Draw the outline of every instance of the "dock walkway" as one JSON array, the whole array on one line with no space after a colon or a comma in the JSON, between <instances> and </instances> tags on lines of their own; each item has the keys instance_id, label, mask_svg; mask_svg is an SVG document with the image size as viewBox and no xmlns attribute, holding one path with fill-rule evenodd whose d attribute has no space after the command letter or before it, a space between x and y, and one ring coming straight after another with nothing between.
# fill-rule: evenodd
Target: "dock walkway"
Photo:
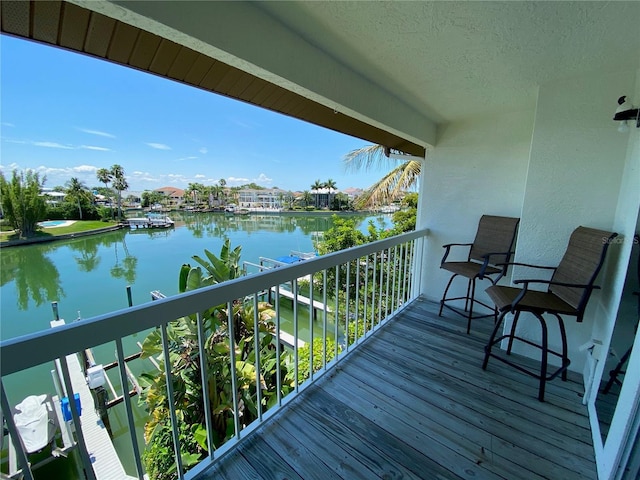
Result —
<instances>
[{"instance_id":1,"label":"dock walkway","mask_svg":"<svg viewBox=\"0 0 640 480\"><path fill-rule=\"evenodd\" d=\"M87 383L80 363L77 354L71 354L66 357L72 384L74 392L79 394L82 407L81 420L81 426L85 441L87 451L92 460L93 469L98 480L134 480L137 478L127 475L104 424L96 412L92 395Z\"/></svg>"},{"instance_id":2,"label":"dock walkway","mask_svg":"<svg viewBox=\"0 0 640 480\"><path fill-rule=\"evenodd\" d=\"M136 477L127 475L113 444L108 431L95 409L93 397L86 380L85 375L77 354L71 354L66 356L73 392L79 394L81 406L80 422L87 450L92 462L92 466L97 480L136 480ZM59 361L55 361L59 379L63 379ZM57 326L58 322L64 323L64 319L51 322L53 327ZM61 380L60 384L65 385Z\"/></svg>"}]
</instances>

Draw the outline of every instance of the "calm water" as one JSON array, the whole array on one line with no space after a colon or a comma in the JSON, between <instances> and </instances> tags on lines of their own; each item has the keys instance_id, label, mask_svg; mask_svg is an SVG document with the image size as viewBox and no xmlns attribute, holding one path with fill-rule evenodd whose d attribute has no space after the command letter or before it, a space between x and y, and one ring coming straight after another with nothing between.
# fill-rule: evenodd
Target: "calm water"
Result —
<instances>
[{"instance_id":1,"label":"calm water","mask_svg":"<svg viewBox=\"0 0 640 480\"><path fill-rule=\"evenodd\" d=\"M291 250L314 252L314 233L327 231L332 225L332 215L287 215L259 214L243 216L226 216L222 214L184 214L174 213L170 215L176 222L175 229L137 232L126 230L52 243L0 249L0 338L6 339L50 328L49 323L53 316L50 302L58 301L60 316L69 322L80 316L85 318L128 307L126 287L131 286L134 305L150 302L150 291L159 290L168 296L178 294L178 272L183 263L196 264L190 257L202 254L205 248L218 255L225 238L229 238L233 247L242 246L242 260L257 263L260 256L272 258L289 254ZM41 366L21 375L15 375L5 379L10 400L14 405L29 394L54 393L49 366ZM114 442L128 469L132 468L132 459L127 457L131 450L126 433L126 415L123 408L115 407L109 411L115 438ZM362 216L355 216L361 230L365 231L369 221L390 226L389 216ZM114 360L114 345L105 345L94 349L100 363ZM126 354L133 353L145 337L142 333L126 342ZM140 361L129 364L136 374L150 367ZM143 427L145 420L144 410L137 408L138 427Z\"/></svg>"}]
</instances>

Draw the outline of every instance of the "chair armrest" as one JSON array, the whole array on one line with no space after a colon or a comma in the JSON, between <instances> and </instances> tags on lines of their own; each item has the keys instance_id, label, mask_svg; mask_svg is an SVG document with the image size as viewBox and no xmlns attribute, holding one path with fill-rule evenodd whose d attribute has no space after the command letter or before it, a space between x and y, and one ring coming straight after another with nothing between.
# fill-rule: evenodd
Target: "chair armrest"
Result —
<instances>
[{"instance_id":1,"label":"chair armrest","mask_svg":"<svg viewBox=\"0 0 640 480\"><path fill-rule=\"evenodd\" d=\"M473 245L472 243L458 244L460 243L453 243L449 244L443 245L443 248L445 248L445 252L441 261L441 267L443 263L444 264L450 252L451 247L456 246L465 246L469 247Z\"/></svg>"},{"instance_id":2,"label":"chair armrest","mask_svg":"<svg viewBox=\"0 0 640 480\"><path fill-rule=\"evenodd\" d=\"M520 292L511 304L511 311L513 312L518 304L524 297L528 290L529 283L540 283L550 285L555 285L576 288L580 288L585 289L589 288L594 289L600 289L601 287L596 285L580 284L573 284L562 282L554 282L549 280L529 279L520 279L514 281L514 284L524 284Z\"/></svg>"},{"instance_id":3,"label":"chair armrest","mask_svg":"<svg viewBox=\"0 0 640 480\"><path fill-rule=\"evenodd\" d=\"M575 288L583 288L581 289L587 288L600 289L601 287L596 285L582 284L576 284L561 282L554 282L549 280L531 279L520 279L513 282L515 284L520 284L524 283L527 287L529 283L539 283L546 284L550 286L554 285Z\"/></svg>"},{"instance_id":4,"label":"chair armrest","mask_svg":"<svg viewBox=\"0 0 640 480\"><path fill-rule=\"evenodd\" d=\"M504 266L502 265L511 266L522 266L532 268L534 268L552 270L556 270L557 267L547 266L536 265L518 262L508 262L504 263L499 263L495 265L498 266Z\"/></svg>"},{"instance_id":5,"label":"chair armrest","mask_svg":"<svg viewBox=\"0 0 640 480\"><path fill-rule=\"evenodd\" d=\"M508 257L515 252L490 252L482 256L484 259L483 263L478 275L478 279L484 279L484 275L490 261L491 256L495 256L500 255L506 256ZM505 266L500 273L496 279L494 284L498 282L505 274L508 267ZM507 265L509 264L497 263L496 266L501 265Z\"/></svg>"}]
</instances>

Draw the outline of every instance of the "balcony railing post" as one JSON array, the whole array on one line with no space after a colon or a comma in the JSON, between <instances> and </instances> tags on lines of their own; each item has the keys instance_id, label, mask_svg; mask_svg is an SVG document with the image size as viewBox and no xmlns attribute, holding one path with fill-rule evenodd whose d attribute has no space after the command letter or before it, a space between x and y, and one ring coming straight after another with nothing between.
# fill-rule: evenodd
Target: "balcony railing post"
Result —
<instances>
[{"instance_id":1,"label":"balcony railing post","mask_svg":"<svg viewBox=\"0 0 640 480\"><path fill-rule=\"evenodd\" d=\"M240 428L239 405L237 379L235 347L235 333L233 313L233 302L229 301L227 304L227 329L229 338L230 360L230 369L232 384L232 393L234 409L233 413L234 415L234 422L235 438L240 439Z\"/></svg>"},{"instance_id":2,"label":"balcony railing post","mask_svg":"<svg viewBox=\"0 0 640 480\"><path fill-rule=\"evenodd\" d=\"M372 289L371 308L371 330L373 330L375 326L375 304L377 287L375 282L377 275L377 256L378 258L377 252L374 252L373 255L374 260L373 264L372 277L372 284L371 291Z\"/></svg>"},{"instance_id":3,"label":"balcony railing post","mask_svg":"<svg viewBox=\"0 0 640 480\"><path fill-rule=\"evenodd\" d=\"M314 298L313 293L313 277L311 274L309 285L309 297L310 301L309 310L309 370L309 380L312 381L313 379L314 370L313 366L314 362L313 341L314 337L314 314L315 310L313 304Z\"/></svg>"},{"instance_id":4,"label":"balcony railing post","mask_svg":"<svg viewBox=\"0 0 640 480\"><path fill-rule=\"evenodd\" d=\"M276 370L277 402L278 406L282 406L282 383L280 362L281 358L280 327L281 329L280 320L280 300L279 285L275 285L275 300L274 298L276 319L275 318L276 341L276 360L277 358Z\"/></svg>"},{"instance_id":5,"label":"balcony railing post","mask_svg":"<svg viewBox=\"0 0 640 480\"><path fill-rule=\"evenodd\" d=\"M293 297L293 335L294 363L294 387L296 394L299 390L299 359L298 342L299 338L298 325L298 286L297 279L294 279L292 283Z\"/></svg>"},{"instance_id":6,"label":"balcony railing post","mask_svg":"<svg viewBox=\"0 0 640 480\"><path fill-rule=\"evenodd\" d=\"M339 294L339 278L340 266L336 264L335 269L335 300L334 323L334 328L335 350L335 358L337 361L339 350L338 346L339 342Z\"/></svg>"},{"instance_id":7,"label":"balcony railing post","mask_svg":"<svg viewBox=\"0 0 640 480\"><path fill-rule=\"evenodd\" d=\"M132 448L136 469L137 476L139 480L144 480L144 472L141 461L140 450L138 444L136 432L135 421L131 404L131 400L128 389L128 379L126 371L126 366L123 346L121 338L115 339L116 347L116 353L120 378L122 389L123 400L127 417L130 439L132 443Z\"/></svg>"},{"instance_id":8,"label":"balcony railing post","mask_svg":"<svg viewBox=\"0 0 640 480\"><path fill-rule=\"evenodd\" d=\"M390 269L391 267L391 248L387 248L387 267L386 280L385 303L385 318L388 318L390 310L389 294L391 273Z\"/></svg>"},{"instance_id":9,"label":"balcony railing post","mask_svg":"<svg viewBox=\"0 0 640 480\"><path fill-rule=\"evenodd\" d=\"M198 334L199 357L201 374L201 383L203 395L203 406L205 417L205 424L207 432L207 444L209 457L213 458L215 447L215 443L213 435L213 424L211 416L210 399L210 395L208 385L208 363L205 339L205 332L202 317L200 311L196 315L197 328Z\"/></svg>"},{"instance_id":10,"label":"balcony railing post","mask_svg":"<svg viewBox=\"0 0 640 480\"><path fill-rule=\"evenodd\" d=\"M325 268L323 271L323 302L324 306L323 313L323 369L327 370L326 369L327 363L327 321L328 311L327 301L328 297L327 292L327 271Z\"/></svg>"},{"instance_id":11,"label":"balcony railing post","mask_svg":"<svg viewBox=\"0 0 640 480\"><path fill-rule=\"evenodd\" d=\"M378 315L376 325L380 325L382 318L382 310L383 296L384 278L383 280L384 272L384 255L381 250L380 255L380 269L379 286L378 309Z\"/></svg>"},{"instance_id":12,"label":"balcony railing post","mask_svg":"<svg viewBox=\"0 0 640 480\"><path fill-rule=\"evenodd\" d=\"M171 371L171 362L169 348L167 329L167 325L163 323L160 326L164 362L165 380L167 391L167 400L169 408L172 431L172 435L174 446L174 453L178 477L180 479L184 478L179 435L179 430L175 406L175 402L173 388L173 381Z\"/></svg>"},{"instance_id":13,"label":"balcony railing post","mask_svg":"<svg viewBox=\"0 0 640 480\"><path fill-rule=\"evenodd\" d=\"M346 281L345 304L345 350L348 351L349 349L349 330L350 294L350 266L351 262L350 261L346 263Z\"/></svg>"},{"instance_id":14,"label":"balcony railing post","mask_svg":"<svg viewBox=\"0 0 640 480\"><path fill-rule=\"evenodd\" d=\"M261 388L262 384L261 379L261 369L260 348L261 344L260 339L258 303L258 298L257 293L254 293L253 298L253 312L254 334L254 353L256 389L256 405L258 420L262 422L262 395Z\"/></svg>"},{"instance_id":15,"label":"balcony railing post","mask_svg":"<svg viewBox=\"0 0 640 480\"><path fill-rule=\"evenodd\" d=\"M360 288L360 262L361 256L356 261L356 280L355 289L356 293L355 304L355 336L356 342L360 336L359 335L359 310Z\"/></svg>"}]
</instances>

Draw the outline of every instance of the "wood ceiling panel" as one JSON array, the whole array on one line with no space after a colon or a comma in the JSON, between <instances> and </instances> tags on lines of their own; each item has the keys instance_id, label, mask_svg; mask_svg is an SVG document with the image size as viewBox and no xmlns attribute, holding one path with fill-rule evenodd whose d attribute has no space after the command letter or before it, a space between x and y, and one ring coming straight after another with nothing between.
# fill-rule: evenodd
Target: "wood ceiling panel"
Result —
<instances>
[{"instance_id":1,"label":"wood ceiling panel","mask_svg":"<svg viewBox=\"0 0 640 480\"><path fill-rule=\"evenodd\" d=\"M33 28L32 35L33 39L52 44L57 44L60 27L61 7L61 1L48 1L46 2L34 2L33 7Z\"/></svg>"},{"instance_id":2,"label":"wood ceiling panel","mask_svg":"<svg viewBox=\"0 0 640 480\"><path fill-rule=\"evenodd\" d=\"M199 54L186 76L185 75L184 81L191 84L196 86L200 86L200 83L215 61L215 60L205 56L206 55Z\"/></svg>"},{"instance_id":3,"label":"wood ceiling panel","mask_svg":"<svg viewBox=\"0 0 640 480\"><path fill-rule=\"evenodd\" d=\"M107 58L115 62L124 64L128 64L130 58L140 30L127 24L121 22L117 22L113 34L107 53Z\"/></svg>"},{"instance_id":4,"label":"wood ceiling panel","mask_svg":"<svg viewBox=\"0 0 640 480\"><path fill-rule=\"evenodd\" d=\"M229 67L229 70L220 78L218 83L215 88L218 92L226 95L230 90L237 82L241 81L241 77L247 75L239 69L233 67Z\"/></svg>"},{"instance_id":5,"label":"wood ceiling panel","mask_svg":"<svg viewBox=\"0 0 640 480\"><path fill-rule=\"evenodd\" d=\"M261 102L261 105L265 108L272 109L274 104L275 104L285 95L286 91L281 87L277 87L270 95Z\"/></svg>"},{"instance_id":6,"label":"wood ceiling panel","mask_svg":"<svg viewBox=\"0 0 640 480\"><path fill-rule=\"evenodd\" d=\"M181 47L181 48L174 61L168 71L167 75L171 78L182 81L186 76L199 56L198 53L186 47Z\"/></svg>"},{"instance_id":7,"label":"wood ceiling panel","mask_svg":"<svg viewBox=\"0 0 640 480\"><path fill-rule=\"evenodd\" d=\"M266 82L265 83L264 87L257 92L252 98L248 98L249 101L257 105L263 105L263 102L275 92L276 92L279 87L270 83Z\"/></svg>"},{"instance_id":8,"label":"wood ceiling panel","mask_svg":"<svg viewBox=\"0 0 640 480\"><path fill-rule=\"evenodd\" d=\"M224 75L231 67L224 63L217 60L211 67L205 76L200 84L201 87L207 90L217 92L216 87L220 80Z\"/></svg>"},{"instance_id":9,"label":"wood ceiling panel","mask_svg":"<svg viewBox=\"0 0 640 480\"><path fill-rule=\"evenodd\" d=\"M30 38L30 2L20 1L2 1L0 4L2 30L12 34Z\"/></svg>"},{"instance_id":10,"label":"wood ceiling panel","mask_svg":"<svg viewBox=\"0 0 640 480\"><path fill-rule=\"evenodd\" d=\"M152 62L160 44L160 37L154 34L140 30L134 49L129 60L129 65L145 70L148 70L151 63Z\"/></svg>"},{"instance_id":11,"label":"wood ceiling panel","mask_svg":"<svg viewBox=\"0 0 640 480\"><path fill-rule=\"evenodd\" d=\"M265 88L267 88L270 84L264 80L260 79L261 78L254 77L252 81L242 93L241 93L239 97L246 101L253 103L252 100L255 97Z\"/></svg>"},{"instance_id":12,"label":"wood ceiling panel","mask_svg":"<svg viewBox=\"0 0 640 480\"><path fill-rule=\"evenodd\" d=\"M109 46L116 22L114 19L99 14L93 13L90 18L84 47L84 51L91 54L105 58L109 47Z\"/></svg>"},{"instance_id":13,"label":"wood ceiling panel","mask_svg":"<svg viewBox=\"0 0 640 480\"><path fill-rule=\"evenodd\" d=\"M171 41L164 39L163 38L150 65L149 70L160 75L166 75L169 70L174 63L175 60L181 49L181 46Z\"/></svg>"},{"instance_id":14,"label":"wood ceiling panel","mask_svg":"<svg viewBox=\"0 0 640 480\"><path fill-rule=\"evenodd\" d=\"M73 4L65 2L63 6L61 29L59 37L59 42L60 46L78 51L83 51L87 31L90 18L90 11Z\"/></svg>"},{"instance_id":15,"label":"wood ceiling panel","mask_svg":"<svg viewBox=\"0 0 640 480\"><path fill-rule=\"evenodd\" d=\"M279 101L278 107L279 111L287 115L291 115L291 111L295 108L295 106L301 103L298 95L297 95L292 92L287 91L285 96Z\"/></svg>"},{"instance_id":16,"label":"wood ceiling panel","mask_svg":"<svg viewBox=\"0 0 640 480\"><path fill-rule=\"evenodd\" d=\"M281 89L281 94L276 97L270 98L265 101L265 108L273 109L275 111L283 113L287 111L287 108L295 98L291 93L284 89Z\"/></svg>"},{"instance_id":17,"label":"wood ceiling panel","mask_svg":"<svg viewBox=\"0 0 640 480\"><path fill-rule=\"evenodd\" d=\"M241 98L242 93L248 88L255 79L256 78L244 72L241 72L244 74L239 78L238 78L236 82L227 89L227 94L235 98Z\"/></svg>"}]
</instances>

